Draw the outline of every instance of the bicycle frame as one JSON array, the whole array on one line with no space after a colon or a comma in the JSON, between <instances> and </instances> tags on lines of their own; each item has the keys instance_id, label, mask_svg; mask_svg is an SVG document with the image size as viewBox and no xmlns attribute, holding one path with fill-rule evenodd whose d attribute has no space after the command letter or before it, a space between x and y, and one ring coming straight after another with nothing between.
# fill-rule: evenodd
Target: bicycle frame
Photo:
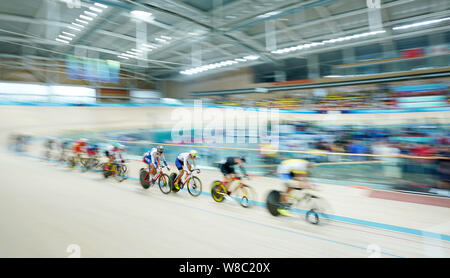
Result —
<instances>
[{"instance_id":1,"label":"bicycle frame","mask_svg":"<svg viewBox=\"0 0 450 278\"><path fill-rule=\"evenodd\" d=\"M184 183L182 179L180 180L182 185L180 188L183 188L190 179L193 174L193 173L195 170L194 171L190 172L192 171L184 171L186 172L186 176L183 178L185 178Z\"/></svg>"},{"instance_id":2,"label":"bicycle frame","mask_svg":"<svg viewBox=\"0 0 450 278\"><path fill-rule=\"evenodd\" d=\"M156 181L160 178L163 173L163 167L158 167L157 172L155 176L157 176L153 179ZM150 182L150 177L149 179L150 173L148 170L147 173L144 179L146 182ZM150 167L149 165L149 169L150 171Z\"/></svg>"},{"instance_id":3,"label":"bicycle frame","mask_svg":"<svg viewBox=\"0 0 450 278\"><path fill-rule=\"evenodd\" d=\"M294 191L296 192L300 192L300 195L299 193L295 194L289 193L291 194L286 194L286 197L292 199L296 201L293 204L292 202L292 206L297 206L302 203L307 202L311 197L315 197L315 195L311 193L308 189L306 189L298 190L298 189Z\"/></svg>"}]
</instances>

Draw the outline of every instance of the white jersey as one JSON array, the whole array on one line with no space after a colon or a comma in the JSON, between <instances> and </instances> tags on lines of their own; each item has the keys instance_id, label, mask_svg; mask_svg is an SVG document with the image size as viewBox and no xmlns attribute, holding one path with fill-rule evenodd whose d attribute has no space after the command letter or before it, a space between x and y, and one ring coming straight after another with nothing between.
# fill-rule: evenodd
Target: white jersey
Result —
<instances>
[{"instance_id":1,"label":"white jersey","mask_svg":"<svg viewBox=\"0 0 450 278\"><path fill-rule=\"evenodd\" d=\"M187 169L188 171L187 164L190 160L192 162L189 164L193 165L194 170L196 167L195 163L195 159L192 159L189 152L185 152L187 153L182 153L178 155L177 159L183 162L183 168Z\"/></svg>"},{"instance_id":2,"label":"white jersey","mask_svg":"<svg viewBox=\"0 0 450 278\"><path fill-rule=\"evenodd\" d=\"M114 158L114 162L117 163L121 163L123 159L122 152L122 151L118 150L120 149L114 150L116 147L114 145L110 144L104 149L107 151L108 151L110 156L112 155Z\"/></svg>"},{"instance_id":3,"label":"white jersey","mask_svg":"<svg viewBox=\"0 0 450 278\"><path fill-rule=\"evenodd\" d=\"M167 164L164 154L158 154L157 148L152 148L151 153L150 151L151 159L153 164L156 165L156 160L158 157L160 161L164 162L164 163L167 167Z\"/></svg>"}]
</instances>

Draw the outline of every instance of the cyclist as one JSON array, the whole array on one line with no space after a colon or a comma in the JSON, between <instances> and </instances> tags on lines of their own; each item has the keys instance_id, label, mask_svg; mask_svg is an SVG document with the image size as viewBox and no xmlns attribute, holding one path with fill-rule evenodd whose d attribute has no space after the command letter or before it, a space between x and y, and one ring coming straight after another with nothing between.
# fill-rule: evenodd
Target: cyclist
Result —
<instances>
[{"instance_id":1,"label":"cyclist","mask_svg":"<svg viewBox=\"0 0 450 278\"><path fill-rule=\"evenodd\" d=\"M67 139L62 139L60 143L60 161L64 162L65 160L66 162L66 154L67 150L70 150L70 146L71 142Z\"/></svg>"},{"instance_id":2,"label":"cyclist","mask_svg":"<svg viewBox=\"0 0 450 278\"><path fill-rule=\"evenodd\" d=\"M44 143L45 151L45 156L48 160L49 159L54 148L56 147L57 143L55 138L51 137L50 137L46 139Z\"/></svg>"},{"instance_id":3,"label":"cyclist","mask_svg":"<svg viewBox=\"0 0 450 278\"><path fill-rule=\"evenodd\" d=\"M148 179L152 182L153 182L153 178L156 174L156 170L158 166L160 160L162 160L165 166L169 171L170 169L167 164L165 157L163 153L164 151L164 147L162 146L158 146L155 148L153 148L149 151L145 153L143 158L143 162L149 165L149 174L152 176Z\"/></svg>"},{"instance_id":4,"label":"cyclist","mask_svg":"<svg viewBox=\"0 0 450 278\"><path fill-rule=\"evenodd\" d=\"M225 179L223 183L224 185L227 189L227 194L229 195L225 195L225 198L229 200L230 196L233 192L229 190L229 188L234 178L236 178L236 175L234 166L237 165L239 166L241 173L243 173L245 177L249 177L248 176L243 165L246 161L247 160L243 157L227 157L225 163L220 164L220 169L223 174Z\"/></svg>"},{"instance_id":5,"label":"cyclist","mask_svg":"<svg viewBox=\"0 0 450 278\"><path fill-rule=\"evenodd\" d=\"M79 160L82 154L87 152L87 144L88 140L85 138L81 138L80 140L76 141L73 147L73 152L77 159Z\"/></svg>"},{"instance_id":6,"label":"cyclist","mask_svg":"<svg viewBox=\"0 0 450 278\"><path fill-rule=\"evenodd\" d=\"M185 172L190 171L192 172L196 167L195 160L198 154L196 150L192 150L189 152L187 152L179 154L176 159L175 164L177 168L179 171L179 173L174 182L174 187L178 190L180 189L178 185L181 179ZM192 162L193 168L192 168L190 162L189 164L189 160ZM200 174L200 170L196 170L199 172Z\"/></svg>"},{"instance_id":7,"label":"cyclist","mask_svg":"<svg viewBox=\"0 0 450 278\"><path fill-rule=\"evenodd\" d=\"M89 157L94 157L98 154L98 150L99 148L97 144L91 144L93 145L89 145L87 149L87 153Z\"/></svg>"},{"instance_id":8,"label":"cyclist","mask_svg":"<svg viewBox=\"0 0 450 278\"><path fill-rule=\"evenodd\" d=\"M285 185L287 186L286 192L281 194L280 201L280 206L278 209L278 211L281 215L288 216L290 215L289 210L289 204L285 201L287 201L287 195L293 190L312 189L313 187L308 183L307 177L309 170L313 165L306 160L300 159L288 159L290 160L285 160L278 166L277 171L278 177L286 181Z\"/></svg>"},{"instance_id":9,"label":"cyclist","mask_svg":"<svg viewBox=\"0 0 450 278\"><path fill-rule=\"evenodd\" d=\"M105 154L108 158L109 159L108 163L105 164L106 170L109 170L108 165L124 163L124 159L123 158L122 153L125 152L125 147L121 144L117 143L113 143L113 144L108 145L105 150Z\"/></svg>"}]
</instances>

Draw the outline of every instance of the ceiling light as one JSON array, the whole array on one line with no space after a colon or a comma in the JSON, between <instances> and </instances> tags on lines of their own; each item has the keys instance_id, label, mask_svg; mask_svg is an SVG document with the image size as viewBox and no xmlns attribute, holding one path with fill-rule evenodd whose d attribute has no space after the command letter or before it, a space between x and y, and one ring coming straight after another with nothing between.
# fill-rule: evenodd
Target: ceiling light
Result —
<instances>
[{"instance_id":1,"label":"ceiling light","mask_svg":"<svg viewBox=\"0 0 450 278\"><path fill-rule=\"evenodd\" d=\"M70 37L65 36L61 35L59 35L57 36L63 39L71 41L73 39Z\"/></svg>"},{"instance_id":2,"label":"ceiling light","mask_svg":"<svg viewBox=\"0 0 450 278\"><path fill-rule=\"evenodd\" d=\"M259 18L267 18L278 14L282 12L280 11L271 11L273 12L269 12L262 15L256 16Z\"/></svg>"},{"instance_id":3,"label":"ceiling light","mask_svg":"<svg viewBox=\"0 0 450 278\"><path fill-rule=\"evenodd\" d=\"M96 17L97 15L98 14L87 11L84 11L84 13L90 16Z\"/></svg>"},{"instance_id":4,"label":"ceiling light","mask_svg":"<svg viewBox=\"0 0 450 278\"><path fill-rule=\"evenodd\" d=\"M105 9L109 7L107 6L96 2L95 4L94 2L94 5Z\"/></svg>"},{"instance_id":5,"label":"ceiling light","mask_svg":"<svg viewBox=\"0 0 450 278\"><path fill-rule=\"evenodd\" d=\"M76 18L75 20L78 22L85 24L90 24L88 23L90 22L86 21Z\"/></svg>"},{"instance_id":6,"label":"ceiling light","mask_svg":"<svg viewBox=\"0 0 450 278\"><path fill-rule=\"evenodd\" d=\"M127 59L127 60L130 58L120 55L116 56L123 59Z\"/></svg>"},{"instance_id":7,"label":"ceiling light","mask_svg":"<svg viewBox=\"0 0 450 278\"><path fill-rule=\"evenodd\" d=\"M172 38L167 36L161 35L160 37L164 39L171 40Z\"/></svg>"},{"instance_id":8,"label":"ceiling light","mask_svg":"<svg viewBox=\"0 0 450 278\"><path fill-rule=\"evenodd\" d=\"M71 26L66 26L69 28L73 30L80 31L81 31L81 29Z\"/></svg>"},{"instance_id":9,"label":"ceiling light","mask_svg":"<svg viewBox=\"0 0 450 278\"><path fill-rule=\"evenodd\" d=\"M155 38L155 40L160 42L167 43L167 41L163 39L157 38Z\"/></svg>"},{"instance_id":10,"label":"ceiling light","mask_svg":"<svg viewBox=\"0 0 450 278\"><path fill-rule=\"evenodd\" d=\"M158 48L156 46L149 44L143 43L145 44L141 44L145 47L152 48Z\"/></svg>"},{"instance_id":11,"label":"ceiling light","mask_svg":"<svg viewBox=\"0 0 450 278\"><path fill-rule=\"evenodd\" d=\"M242 57L245 59L250 60L255 60L259 59L259 56L251 55L249 56Z\"/></svg>"},{"instance_id":12,"label":"ceiling light","mask_svg":"<svg viewBox=\"0 0 450 278\"><path fill-rule=\"evenodd\" d=\"M74 37L77 35L68 32L62 31L63 34Z\"/></svg>"},{"instance_id":13,"label":"ceiling light","mask_svg":"<svg viewBox=\"0 0 450 278\"><path fill-rule=\"evenodd\" d=\"M131 49L131 51L138 52L142 53L144 51L137 49L133 49L135 48Z\"/></svg>"},{"instance_id":14,"label":"ceiling light","mask_svg":"<svg viewBox=\"0 0 450 278\"><path fill-rule=\"evenodd\" d=\"M126 53L123 53L120 55L133 58L136 58L135 53L134 55Z\"/></svg>"},{"instance_id":15,"label":"ceiling light","mask_svg":"<svg viewBox=\"0 0 450 278\"><path fill-rule=\"evenodd\" d=\"M54 39L59 42L60 42L64 43L69 44L69 42L58 38Z\"/></svg>"},{"instance_id":16,"label":"ceiling light","mask_svg":"<svg viewBox=\"0 0 450 278\"><path fill-rule=\"evenodd\" d=\"M437 19L425 21L412 24L408 24L394 27L391 29L395 30L399 30L406 29L423 26L441 22L446 21L450 19L450 17L445 18Z\"/></svg>"},{"instance_id":17,"label":"ceiling light","mask_svg":"<svg viewBox=\"0 0 450 278\"><path fill-rule=\"evenodd\" d=\"M96 12L101 13L103 12L103 10L95 7L90 6L92 7L89 7L89 9Z\"/></svg>"},{"instance_id":18,"label":"ceiling light","mask_svg":"<svg viewBox=\"0 0 450 278\"><path fill-rule=\"evenodd\" d=\"M71 24L78 27L83 28L84 28L84 26L80 24L72 22Z\"/></svg>"},{"instance_id":19,"label":"ceiling light","mask_svg":"<svg viewBox=\"0 0 450 278\"><path fill-rule=\"evenodd\" d=\"M80 19L81 18L91 21L94 19L92 18L84 15L80 15Z\"/></svg>"}]
</instances>

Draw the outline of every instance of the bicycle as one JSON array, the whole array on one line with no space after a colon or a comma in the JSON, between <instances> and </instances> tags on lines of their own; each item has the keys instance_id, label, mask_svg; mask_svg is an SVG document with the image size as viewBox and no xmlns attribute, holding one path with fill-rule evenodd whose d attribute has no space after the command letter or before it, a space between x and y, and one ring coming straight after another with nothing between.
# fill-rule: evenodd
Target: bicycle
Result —
<instances>
[{"instance_id":1,"label":"bicycle","mask_svg":"<svg viewBox=\"0 0 450 278\"><path fill-rule=\"evenodd\" d=\"M323 198L318 196L311 192L313 190L318 190L316 189L296 189L291 193L286 195L288 205L289 209L295 208L300 210L300 212L305 212L305 220L312 224L318 224L324 220L329 220L330 218L328 214L326 213L330 211L330 206ZM281 191L276 190L272 190L268 195L266 199L266 206L270 214L274 216L279 216L278 208L280 208L280 203Z\"/></svg>"},{"instance_id":2,"label":"bicycle","mask_svg":"<svg viewBox=\"0 0 450 278\"><path fill-rule=\"evenodd\" d=\"M237 197L232 197L232 199L238 202L242 207L247 208L251 207L253 204L252 200L256 200L256 194L253 188L241 182L241 177L235 177L230 185L231 189L234 183L237 183L233 190L233 194L238 193ZM212 182L211 189L211 195L214 201L219 202L219 203L224 201L227 194L227 190L225 186L222 181L217 181Z\"/></svg>"},{"instance_id":3,"label":"bicycle","mask_svg":"<svg viewBox=\"0 0 450 278\"><path fill-rule=\"evenodd\" d=\"M101 166L100 160L98 158L94 157L81 157L79 162L82 167L80 171L85 172L91 169L94 169L100 166Z\"/></svg>"},{"instance_id":4,"label":"bicycle","mask_svg":"<svg viewBox=\"0 0 450 278\"><path fill-rule=\"evenodd\" d=\"M169 177L170 184L171 188L171 191L175 193L184 188L185 185L187 185L187 189L190 194L191 195L195 197L199 196L201 194L202 190L202 183L200 179L192 174L195 171L199 172L199 169L195 169L188 172L186 172L186 174L184 182L183 183L182 178L179 182L179 189L175 189L174 182L177 176L177 174L176 173L172 173Z\"/></svg>"},{"instance_id":5,"label":"bicycle","mask_svg":"<svg viewBox=\"0 0 450 278\"><path fill-rule=\"evenodd\" d=\"M122 182L128 178L126 175L128 171L128 167L124 164L124 160L122 163L105 163L102 165L103 171L103 175L106 179L107 178L112 175L118 182Z\"/></svg>"},{"instance_id":6,"label":"bicycle","mask_svg":"<svg viewBox=\"0 0 450 278\"><path fill-rule=\"evenodd\" d=\"M163 173L163 167L158 167L156 177L151 180L153 181L150 181L149 176L150 178L149 171L144 168L140 168L140 182L143 188L146 189L154 185L155 181L157 181L160 189L163 194L167 194L171 192L170 182L169 181L169 177L167 174Z\"/></svg>"}]
</instances>

